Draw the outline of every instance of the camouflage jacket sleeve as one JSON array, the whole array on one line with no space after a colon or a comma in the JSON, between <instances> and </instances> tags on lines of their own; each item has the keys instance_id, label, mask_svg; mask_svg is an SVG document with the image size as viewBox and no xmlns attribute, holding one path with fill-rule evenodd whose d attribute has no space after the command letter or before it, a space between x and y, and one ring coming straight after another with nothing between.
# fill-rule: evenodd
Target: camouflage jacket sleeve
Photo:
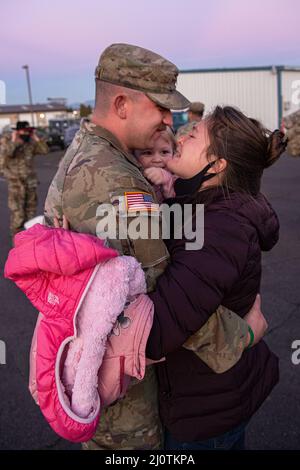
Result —
<instances>
[{"instance_id":1,"label":"camouflage jacket sleeve","mask_svg":"<svg viewBox=\"0 0 300 470\"><path fill-rule=\"evenodd\" d=\"M16 143L6 139L2 139L1 143L0 144L0 155L1 155L3 159L9 158L13 158L15 149L17 148L19 144Z\"/></svg>"},{"instance_id":2,"label":"camouflage jacket sleeve","mask_svg":"<svg viewBox=\"0 0 300 470\"><path fill-rule=\"evenodd\" d=\"M235 365L239 360L243 352L248 347L248 324L238 315L225 307L221 305L213 315L208 320L201 329L191 336L183 345L187 349L193 352L213 370L217 373L221 373L225 372Z\"/></svg>"},{"instance_id":3,"label":"camouflage jacket sleeve","mask_svg":"<svg viewBox=\"0 0 300 470\"><path fill-rule=\"evenodd\" d=\"M5 152L5 141L3 137L1 140L0 138L0 174L2 174L3 169L5 165L5 159L6 161Z\"/></svg>"}]
</instances>

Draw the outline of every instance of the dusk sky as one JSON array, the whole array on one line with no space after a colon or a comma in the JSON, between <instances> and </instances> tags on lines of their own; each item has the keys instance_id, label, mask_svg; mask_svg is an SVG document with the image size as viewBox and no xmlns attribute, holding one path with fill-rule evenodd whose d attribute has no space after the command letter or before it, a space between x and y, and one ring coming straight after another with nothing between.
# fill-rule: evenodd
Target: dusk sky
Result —
<instances>
[{"instance_id":1,"label":"dusk sky","mask_svg":"<svg viewBox=\"0 0 300 470\"><path fill-rule=\"evenodd\" d=\"M52 0L12 0L1 2L0 55L0 79L6 83L6 104L28 103L25 73L21 65L29 64L34 102L45 102L48 97L66 97L69 103L80 102L94 98L94 70L101 52L111 43L122 42L136 44L159 53L172 61L181 69L265 65L300 65L300 38L299 34L300 4L298 0L182 0Z\"/></svg>"}]
</instances>

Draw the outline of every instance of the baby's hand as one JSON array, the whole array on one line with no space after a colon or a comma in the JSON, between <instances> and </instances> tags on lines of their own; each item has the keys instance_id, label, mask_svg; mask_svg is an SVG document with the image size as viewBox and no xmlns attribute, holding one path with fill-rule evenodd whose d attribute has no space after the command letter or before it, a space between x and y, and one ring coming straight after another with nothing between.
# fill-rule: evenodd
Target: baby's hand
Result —
<instances>
[{"instance_id":1,"label":"baby's hand","mask_svg":"<svg viewBox=\"0 0 300 470\"><path fill-rule=\"evenodd\" d=\"M152 167L145 169L144 172L145 177L151 182L156 185L160 185L164 184L165 180L165 170L164 170L161 168Z\"/></svg>"}]
</instances>

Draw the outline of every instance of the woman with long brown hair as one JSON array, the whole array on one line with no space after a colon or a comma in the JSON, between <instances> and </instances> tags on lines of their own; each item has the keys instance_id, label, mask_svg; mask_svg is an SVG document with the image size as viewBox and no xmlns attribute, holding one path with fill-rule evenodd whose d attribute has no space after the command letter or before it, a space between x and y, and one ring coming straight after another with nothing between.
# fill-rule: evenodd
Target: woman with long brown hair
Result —
<instances>
[{"instance_id":1,"label":"woman with long brown hair","mask_svg":"<svg viewBox=\"0 0 300 470\"><path fill-rule=\"evenodd\" d=\"M177 154L168 163L169 170L179 176L174 188L178 197L169 202L204 204L204 244L201 250L185 250L185 239L166 241L172 261L164 273L158 280L155 292L149 294L154 304L154 322L147 345L147 357L155 360L165 357L165 361L158 364L160 414L166 430L165 449L244 449L245 427L252 416L264 401L279 380L278 360L263 340L246 350L237 364L225 373L216 374L190 350L182 347L183 343L206 322L220 304L244 317L260 290L261 272L261 251L270 250L278 242L279 226L277 215L260 191L261 178L264 170L274 163L285 149L284 135L278 130L269 133L258 121L249 118L235 108L218 106L209 116L198 124L191 133L179 142Z\"/></svg>"}]
</instances>

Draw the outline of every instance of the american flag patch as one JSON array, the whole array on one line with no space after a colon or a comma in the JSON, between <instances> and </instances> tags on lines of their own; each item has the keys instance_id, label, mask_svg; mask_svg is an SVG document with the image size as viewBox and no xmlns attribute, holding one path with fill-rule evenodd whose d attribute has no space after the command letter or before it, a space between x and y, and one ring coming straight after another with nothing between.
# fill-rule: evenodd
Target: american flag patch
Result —
<instances>
[{"instance_id":1,"label":"american flag patch","mask_svg":"<svg viewBox=\"0 0 300 470\"><path fill-rule=\"evenodd\" d=\"M150 193L142 192L125 192L126 208L128 212L138 211L159 212L158 204L154 203L152 195Z\"/></svg>"}]
</instances>

